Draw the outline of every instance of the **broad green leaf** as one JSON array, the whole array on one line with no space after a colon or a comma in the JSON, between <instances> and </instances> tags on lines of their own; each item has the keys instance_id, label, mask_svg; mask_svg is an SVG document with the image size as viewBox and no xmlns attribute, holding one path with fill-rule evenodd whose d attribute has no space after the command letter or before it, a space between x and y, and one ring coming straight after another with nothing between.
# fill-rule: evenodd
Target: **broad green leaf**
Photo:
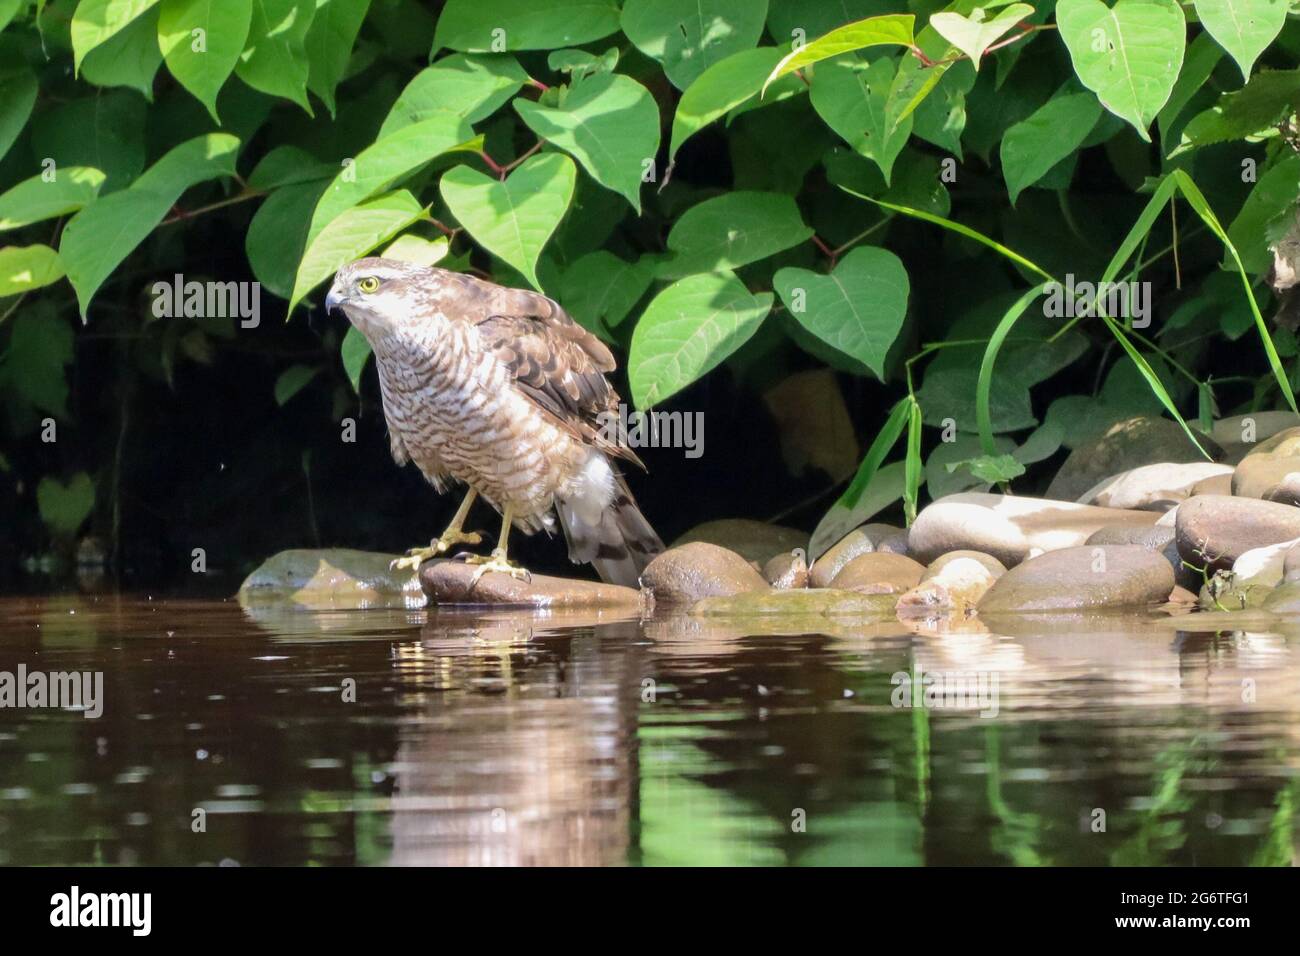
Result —
<instances>
[{"instance_id":1,"label":"broad green leaf","mask_svg":"<svg viewBox=\"0 0 1300 956\"><path fill-rule=\"evenodd\" d=\"M17 312L6 324L9 328L8 344L0 353L0 386L22 399L31 406L61 418L67 416L68 385L64 367L72 363L74 355L74 337L70 326L60 315L52 303L44 302L38 297L31 305Z\"/></svg>"},{"instance_id":2,"label":"broad green leaf","mask_svg":"<svg viewBox=\"0 0 1300 956\"><path fill-rule=\"evenodd\" d=\"M1000 158L1010 200L1013 205L1022 191L1040 180L1060 162L1076 152L1096 124L1102 112L1096 96L1089 92L1069 92L1072 82L1027 118L1008 129L1001 143Z\"/></svg>"},{"instance_id":3,"label":"broad green leaf","mask_svg":"<svg viewBox=\"0 0 1300 956\"><path fill-rule=\"evenodd\" d=\"M122 86L137 90L148 100L153 101L153 81L163 59L158 40L159 11L156 6L134 20L103 43L90 50L81 64L81 76L88 82L101 87Z\"/></svg>"},{"instance_id":4,"label":"broad green leaf","mask_svg":"<svg viewBox=\"0 0 1300 956\"><path fill-rule=\"evenodd\" d=\"M277 379L274 386L274 398L278 406L283 406L311 382L322 370L321 366L311 366L300 364L295 364L284 370Z\"/></svg>"},{"instance_id":5,"label":"broad green leaf","mask_svg":"<svg viewBox=\"0 0 1300 956\"><path fill-rule=\"evenodd\" d=\"M341 345L341 359L347 376L355 392L360 394L360 379L366 365L372 353L369 343L364 336L355 326L349 325Z\"/></svg>"},{"instance_id":6,"label":"broad green leaf","mask_svg":"<svg viewBox=\"0 0 1300 956\"><path fill-rule=\"evenodd\" d=\"M443 175L440 186L441 195L454 216L480 244L522 273L534 288L542 291L536 273L537 259L567 210L575 188L576 168L569 156L558 153L543 153L530 158L510 173L506 180L500 181L466 166L454 167Z\"/></svg>"},{"instance_id":7,"label":"broad green leaf","mask_svg":"<svg viewBox=\"0 0 1300 956\"><path fill-rule=\"evenodd\" d=\"M1022 3L1012 3L989 20L983 8L978 8L969 16L947 11L933 14L929 22L938 33L970 58L977 70L984 51L995 43L1018 23L1034 12L1032 5Z\"/></svg>"},{"instance_id":8,"label":"broad green leaf","mask_svg":"<svg viewBox=\"0 0 1300 956\"><path fill-rule=\"evenodd\" d=\"M560 284L560 303L580 324L599 335L607 335L606 327L612 328L622 322L649 288L654 276L654 264L644 259L631 264L604 250L598 250L580 258L564 272Z\"/></svg>"},{"instance_id":9,"label":"broad green leaf","mask_svg":"<svg viewBox=\"0 0 1300 956\"><path fill-rule=\"evenodd\" d=\"M371 0L316 0L316 10L305 40L305 45L308 61L308 88L324 102L331 115L335 116L335 89L346 74L358 34L370 6Z\"/></svg>"},{"instance_id":10,"label":"broad green leaf","mask_svg":"<svg viewBox=\"0 0 1300 956\"><path fill-rule=\"evenodd\" d=\"M770 310L774 297L769 293L751 294L734 274L719 272L689 276L664 288L649 304L634 330L628 360L629 381L635 406L643 410L663 401L707 374L752 337Z\"/></svg>"},{"instance_id":11,"label":"broad green leaf","mask_svg":"<svg viewBox=\"0 0 1300 956\"><path fill-rule=\"evenodd\" d=\"M117 266L148 236L189 187L212 178L234 175L239 140L227 134L209 134L186 142L172 149L141 175L129 188L98 199L78 212L63 229L59 251L70 282L75 288L83 320L94 294Z\"/></svg>"},{"instance_id":12,"label":"broad green leaf","mask_svg":"<svg viewBox=\"0 0 1300 956\"><path fill-rule=\"evenodd\" d=\"M138 95L124 89L98 93L47 109L33 120L31 142L33 155L54 161L60 169L76 166L89 166L101 170L106 176L102 191L106 193L122 189L138 176L145 164L145 126L147 103Z\"/></svg>"},{"instance_id":13,"label":"broad green leaf","mask_svg":"<svg viewBox=\"0 0 1300 956\"><path fill-rule=\"evenodd\" d=\"M49 175L43 174L32 177L18 184L0 196L0 231L17 228L75 212L95 199L104 181L104 174L95 168L74 166L62 169L55 168Z\"/></svg>"},{"instance_id":14,"label":"broad green leaf","mask_svg":"<svg viewBox=\"0 0 1300 956\"><path fill-rule=\"evenodd\" d=\"M642 85L626 76L606 73L585 79L568 90L559 107L549 107L522 98L514 100L514 107L527 126L540 137L573 156L597 182L625 197L639 215L641 209L640 192L644 171L653 167L659 146L660 124L658 108L653 98Z\"/></svg>"},{"instance_id":15,"label":"broad green leaf","mask_svg":"<svg viewBox=\"0 0 1300 956\"><path fill-rule=\"evenodd\" d=\"M906 271L896 255L880 247L862 246L848 252L828 275L791 267L778 270L773 277L773 285L789 313L807 330L832 347L861 362L883 380L885 358L902 327L908 305L909 283Z\"/></svg>"},{"instance_id":16,"label":"broad green leaf","mask_svg":"<svg viewBox=\"0 0 1300 956\"><path fill-rule=\"evenodd\" d=\"M1224 48L1239 66L1244 80L1248 80L1254 63L1259 56L1277 37L1286 21L1289 5L1287 0L1195 0L1195 7L1198 17L1208 33Z\"/></svg>"},{"instance_id":17,"label":"broad green leaf","mask_svg":"<svg viewBox=\"0 0 1300 956\"><path fill-rule=\"evenodd\" d=\"M626 0L622 9L621 25L623 32L641 52L661 63L668 78L678 89L686 89L709 67L738 52L755 47L761 37L767 14L768 0Z\"/></svg>"},{"instance_id":18,"label":"broad green leaf","mask_svg":"<svg viewBox=\"0 0 1300 956\"><path fill-rule=\"evenodd\" d=\"M821 65L812 80L810 92L811 103L819 116L857 152L875 161L889 183L893 164L911 132L913 120L910 115L891 133L887 113L887 104L891 85L895 75L895 65L890 59L883 57L869 64L851 57Z\"/></svg>"},{"instance_id":19,"label":"broad green leaf","mask_svg":"<svg viewBox=\"0 0 1300 956\"><path fill-rule=\"evenodd\" d=\"M1182 130L1179 145L1168 154L1171 158L1196 147L1245 138L1269 130L1300 108L1300 70L1264 71L1256 73L1242 89L1222 95L1215 105L1194 117Z\"/></svg>"},{"instance_id":20,"label":"broad green leaf","mask_svg":"<svg viewBox=\"0 0 1300 956\"><path fill-rule=\"evenodd\" d=\"M767 24L769 34L779 43L806 43L811 38L816 38L846 24L883 14L901 5L895 0L791 0L776 0L770 2Z\"/></svg>"},{"instance_id":21,"label":"broad green leaf","mask_svg":"<svg viewBox=\"0 0 1300 956\"><path fill-rule=\"evenodd\" d=\"M676 276L697 272L728 270L759 260L806 241L814 232L804 224L799 208L791 196L776 193L733 191L706 200L690 208L677 219L668 236L668 248L676 255L665 267L665 274Z\"/></svg>"},{"instance_id":22,"label":"broad green leaf","mask_svg":"<svg viewBox=\"0 0 1300 956\"><path fill-rule=\"evenodd\" d=\"M264 201L250 222L245 238L245 252L254 274L265 289L286 300L291 298L298 268L306 248L311 217L326 185L322 180L284 185L274 190Z\"/></svg>"},{"instance_id":23,"label":"broad green leaf","mask_svg":"<svg viewBox=\"0 0 1300 956\"><path fill-rule=\"evenodd\" d=\"M445 236L432 240L413 234L405 234L398 237L383 250L382 257L411 263L427 267L435 264L447 256L449 250L449 241Z\"/></svg>"},{"instance_id":24,"label":"broad green leaf","mask_svg":"<svg viewBox=\"0 0 1300 956\"><path fill-rule=\"evenodd\" d=\"M0 160L4 157L10 147L20 134L26 124L36 100L38 89L37 80L30 70L23 68L13 69L0 67Z\"/></svg>"},{"instance_id":25,"label":"broad green leaf","mask_svg":"<svg viewBox=\"0 0 1300 956\"><path fill-rule=\"evenodd\" d=\"M400 129L370 145L339 171L325 191L313 216L308 238L309 243L326 225L343 212L365 199L390 187L422 166L471 138L474 132L466 120L454 114L442 113Z\"/></svg>"},{"instance_id":26,"label":"broad green leaf","mask_svg":"<svg viewBox=\"0 0 1300 956\"><path fill-rule=\"evenodd\" d=\"M914 42L915 17L910 14L889 14L869 18L841 26L793 51L781 59L773 69L763 85L763 92L777 79L805 67L844 53L883 45L911 47Z\"/></svg>"},{"instance_id":27,"label":"broad green leaf","mask_svg":"<svg viewBox=\"0 0 1300 956\"><path fill-rule=\"evenodd\" d=\"M914 135L937 146L961 160L963 156L962 139L968 119L966 99L977 80L975 69L967 63L959 63L952 66L911 114L913 120L912 131ZM889 94L893 96L897 88L898 78L897 73Z\"/></svg>"},{"instance_id":28,"label":"broad green leaf","mask_svg":"<svg viewBox=\"0 0 1300 956\"><path fill-rule=\"evenodd\" d=\"M1108 110L1132 124L1144 141L1150 141L1148 127L1170 96L1183 61L1186 42L1186 25L1182 9L1175 0L1118 0L1112 9L1098 0L1059 0L1056 10L1058 30L1069 51L1076 73L1083 84L1095 93Z\"/></svg>"},{"instance_id":29,"label":"broad green leaf","mask_svg":"<svg viewBox=\"0 0 1300 956\"><path fill-rule=\"evenodd\" d=\"M248 178L248 184L252 188L264 191L270 191L287 185L333 179L337 175L338 165L323 162L307 151L291 144L272 148L258 163Z\"/></svg>"},{"instance_id":30,"label":"broad green leaf","mask_svg":"<svg viewBox=\"0 0 1300 956\"><path fill-rule=\"evenodd\" d=\"M300 106L311 116L312 112L307 96L309 66L305 42L316 10L315 0L253 0L253 7L246 47L234 70L241 80L260 92L288 99Z\"/></svg>"},{"instance_id":31,"label":"broad green leaf","mask_svg":"<svg viewBox=\"0 0 1300 956\"><path fill-rule=\"evenodd\" d=\"M74 54L74 71L79 72L82 62L90 51L107 41L156 4L160 0L80 0L72 16L70 30L71 41Z\"/></svg>"},{"instance_id":32,"label":"broad green leaf","mask_svg":"<svg viewBox=\"0 0 1300 956\"><path fill-rule=\"evenodd\" d=\"M2 31L13 19L18 12L27 6L28 0L0 0L0 31Z\"/></svg>"},{"instance_id":33,"label":"broad green leaf","mask_svg":"<svg viewBox=\"0 0 1300 956\"><path fill-rule=\"evenodd\" d=\"M290 311L316 286L332 276L344 265L367 254L404 230L424 214L424 209L411 193L405 190L396 190L367 200L349 209L328 223L308 245L300 263L290 301Z\"/></svg>"},{"instance_id":34,"label":"broad green leaf","mask_svg":"<svg viewBox=\"0 0 1300 956\"><path fill-rule=\"evenodd\" d=\"M95 490L91 478L84 472L78 472L66 483L49 476L42 478L37 486L36 493L39 515L53 534L71 536L77 532L93 510L95 499Z\"/></svg>"},{"instance_id":35,"label":"broad green leaf","mask_svg":"<svg viewBox=\"0 0 1300 956\"><path fill-rule=\"evenodd\" d=\"M1244 267L1249 274L1256 275L1263 273L1272 261L1268 246L1267 226L1285 212L1293 208L1300 197L1300 156L1291 153L1261 175L1227 231L1227 235L1239 252ZM1233 269L1232 259L1225 253L1223 268Z\"/></svg>"},{"instance_id":36,"label":"broad green leaf","mask_svg":"<svg viewBox=\"0 0 1300 956\"><path fill-rule=\"evenodd\" d=\"M954 471L961 467L966 468L974 477L987 484L1005 483L1024 474L1026 470L1023 464L1011 454L1004 453L995 455L985 455L946 465L949 471Z\"/></svg>"},{"instance_id":37,"label":"broad green leaf","mask_svg":"<svg viewBox=\"0 0 1300 956\"><path fill-rule=\"evenodd\" d=\"M438 19L434 43L435 48L477 53L554 49L579 45L607 36L619 29L619 9L615 0L546 0L545 4L532 0L447 0Z\"/></svg>"},{"instance_id":38,"label":"broad green leaf","mask_svg":"<svg viewBox=\"0 0 1300 956\"><path fill-rule=\"evenodd\" d=\"M421 71L410 81L393 105L380 130L380 139L399 129L444 112L455 113L473 124L489 116L514 95L529 78L513 56L452 54L439 60Z\"/></svg>"},{"instance_id":39,"label":"broad green leaf","mask_svg":"<svg viewBox=\"0 0 1300 956\"><path fill-rule=\"evenodd\" d=\"M1214 68L1222 57L1223 51L1207 33L1200 33L1188 48L1185 62L1168 100L1157 116L1163 150L1169 153L1171 136L1176 121L1184 108L1195 94L1206 84Z\"/></svg>"},{"instance_id":40,"label":"broad green leaf","mask_svg":"<svg viewBox=\"0 0 1300 956\"><path fill-rule=\"evenodd\" d=\"M576 49L555 50L548 54L547 65L552 71L569 74L575 82L594 75L614 72L620 59L620 50L616 47L612 47L599 56L584 50Z\"/></svg>"},{"instance_id":41,"label":"broad green leaf","mask_svg":"<svg viewBox=\"0 0 1300 956\"><path fill-rule=\"evenodd\" d=\"M158 27L158 42L170 73L187 90L203 103L216 122L220 123L217 111L217 96L238 62L249 34L254 0L163 0Z\"/></svg>"},{"instance_id":42,"label":"broad green leaf","mask_svg":"<svg viewBox=\"0 0 1300 956\"><path fill-rule=\"evenodd\" d=\"M755 96L781 56L780 48L763 47L736 53L710 66L685 90L678 102L672 125L669 157L671 161L684 141L729 111Z\"/></svg>"},{"instance_id":43,"label":"broad green leaf","mask_svg":"<svg viewBox=\"0 0 1300 956\"><path fill-rule=\"evenodd\" d=\"M64 270L57 253L48 246L39 244L24 247L14 246L0 247L0 298L20 294L52 284L64 276Z\"/></svg>"}]
</instances>

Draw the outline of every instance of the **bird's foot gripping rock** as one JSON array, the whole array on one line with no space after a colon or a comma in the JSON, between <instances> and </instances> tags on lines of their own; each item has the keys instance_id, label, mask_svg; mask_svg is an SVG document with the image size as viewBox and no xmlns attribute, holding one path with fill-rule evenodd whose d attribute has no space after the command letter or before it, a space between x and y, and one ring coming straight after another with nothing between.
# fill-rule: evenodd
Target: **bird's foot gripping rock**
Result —
<instances>
[{"instance_id":1,"label":"bird's foot gripping rock","mask_svg":"<svg viewBox=\"0 0 1300 956\"><path fill-rule=\"evenodd\" d=\"M392 570L412 569L417 571L422 563L447 552L456 544L464 543L474 545L481 543L482 535L478 532L464 532L457 530L450 530L431 542L429 546L407 550L405 557L393 560L390 566Z\"/></svg>"},{"instance_id":2,"label":"bird's foot gripping rock","mask_svg":"<svg viewBox=\"0 0 1300 956\"><path fill-rule=\"evenodd\" d=\"M472 555L465 558L466 562L478 566L471 580L470 588L472 589L482 576L490 571L501 573L525 581L531 581L531 573L523 567L509 561L503 549L497 548L487 557Z\"/></svg>"}]
</instances>

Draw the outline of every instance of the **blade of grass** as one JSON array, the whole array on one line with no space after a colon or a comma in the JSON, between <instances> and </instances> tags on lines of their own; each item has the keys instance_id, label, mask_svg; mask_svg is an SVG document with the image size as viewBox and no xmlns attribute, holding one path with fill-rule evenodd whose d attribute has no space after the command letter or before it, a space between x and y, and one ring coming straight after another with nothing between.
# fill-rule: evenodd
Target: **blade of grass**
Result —
<instances>
[{"instance_id":1,"label":"blade of grass","mask_svg":"<svg viewBox=\"0 0 1300 956\"><path fill-rule=\"evenodd\" d=\"M1037 285L1020 297L1006 312L991 335L984 353L978 376L976 394L976 419L982 451L989 456L999 454L994 442L991 426L990 399L992 373L997 354L1017 321L1033 301L1039 297L1050 283L1046 282Z\"/></svg>"},{"instance_id":2,"label":"blade of grass","mask_svg":"<svg viewBox=\"0 0 1300 956\"><path fill-rule=\"evenodd\" d=\"M915 404L910 393L897 403L866 453L852 481L837 503L851 509L856 505L878 470L885 457L897 441L909 419L910 409Z\"/></svg>"},{"instance_id":3,"label":"blade of grass","mask_svg":"<svg viewBox=\"0 0 1300 956\"><path fill-rule=\"evenodd\" d=\"M904 504L906 525L910 527L916 517L922 469L921 454L922 420L922 411L914 396L908 395L909 407L907 453L905 461Z\"/></svg>"}]
</instances>

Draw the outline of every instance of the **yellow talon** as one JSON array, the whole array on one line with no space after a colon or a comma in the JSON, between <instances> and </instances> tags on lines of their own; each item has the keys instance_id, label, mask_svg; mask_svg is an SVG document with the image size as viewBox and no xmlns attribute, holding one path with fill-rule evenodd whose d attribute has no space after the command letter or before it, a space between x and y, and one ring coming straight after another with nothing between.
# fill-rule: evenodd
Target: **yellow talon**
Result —
<instances>
[{"instance_id":1,"label":"yellow talon","mask_svg":"<svg viewBox=\"0 0 1300 956\"><path fill-rule=\"evenodd\" d=\"M464 532L457 530L449 530L440 537L431 541L429 546L411 549L406 552L406 556L393 560L390 564L390 569L395 570L409 569L416 571L423 562L448 552L454 545L463 543L473 545L481 544L482 536L480 532Z\"/></svg>"},{"instance_id":2,"label":"yellow talon","mask_svg":"<svg viewBox=\"0 0 1300 956\"><path fill-rule=\"evenodd\" d=\"M520 580L531 581L531 573L525 568L507 560L505 548L498 548L493 550L490 556L486 557L475 555L466 558L467 563L478 565L471 579L470 588L474 587L482 576L489 572L498 572Z\"/></svg>"}]
</instances>

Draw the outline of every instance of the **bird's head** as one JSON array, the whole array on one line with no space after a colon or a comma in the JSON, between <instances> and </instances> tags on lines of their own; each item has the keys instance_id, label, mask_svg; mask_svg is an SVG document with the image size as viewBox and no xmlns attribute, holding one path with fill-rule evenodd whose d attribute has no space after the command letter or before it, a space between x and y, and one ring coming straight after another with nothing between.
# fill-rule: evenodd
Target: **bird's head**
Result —
<instances>
[{"instance_id":1,"label":"bird's head","mask_svg":"<svg viewBox=\"0 0 1300 956\"><path fill-rule=\"evenodd\" d=\"M339 307L366 337L398 332L406 325L416 321L424 312L414 298L427 294L437 286L435 270L402 261L377 257L368 257L347 264L338 271L325 300L327 313Z\"/></svg>"}]
</instances>

